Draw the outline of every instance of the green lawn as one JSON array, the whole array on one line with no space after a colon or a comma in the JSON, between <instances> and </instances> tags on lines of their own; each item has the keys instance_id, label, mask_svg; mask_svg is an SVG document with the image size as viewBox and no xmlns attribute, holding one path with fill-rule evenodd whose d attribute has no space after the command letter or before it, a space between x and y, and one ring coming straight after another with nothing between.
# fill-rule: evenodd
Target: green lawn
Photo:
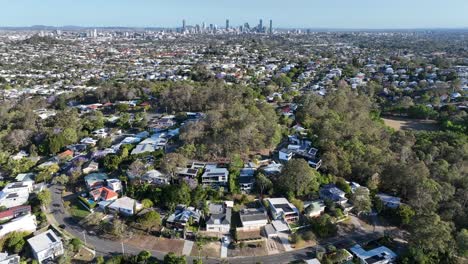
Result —
<instances>
[{"instance_id":1,"label":"green lawn","mask_svg":"<svg viewBox=\"0 0 468 264\"><path fill-rule=\"evenodd\" d=\"M77 200L73 200L70 206L70 213L73 217L78 219L79 220L80 220L86 217L91 213L85 209Z\"/></svg>"}]
</instances>

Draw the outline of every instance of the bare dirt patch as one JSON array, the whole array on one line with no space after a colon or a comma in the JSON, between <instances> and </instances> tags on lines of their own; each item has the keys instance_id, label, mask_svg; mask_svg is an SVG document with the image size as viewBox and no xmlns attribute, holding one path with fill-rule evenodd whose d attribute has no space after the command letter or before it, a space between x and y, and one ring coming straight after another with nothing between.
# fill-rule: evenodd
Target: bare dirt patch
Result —
<instances>
[{"instance_id":1,"label":"bare dirt patch","mask_svg":"<svg viewBox=\"0 0 468 264\"><path fill-rule=\"evenodd\" d=\"M193 245L191 253L191 256L200 256L203 258L210 257L219 258L221 253L221 246L219 242L212 242L203 246L201 252L199 252L198 248L196 244L196 243Z\"/></svg>"},{"instance_id":2,"label":"bare dirt patch","mask_svg":"<svg viewBox=\"0 0 468 264\"><path fill-rule=\"evenodd\" d=\"M428 131L434 131L438 130L437 121L433 120L412 119L402 118L390 117L392 118L383 118L385 125L386 125L398 131L401 130L407 130Z\"/></svg>"},{"instance_id":3,"label":"bare dirt patch","mask_svg":"<svg viewBox=\"0 0 468 264\"><path fill-rule=\"evenodd\" d=\"M173 252L180 255L182 252L184 244L184 240L169 239L151 236L138 235L126 240L126 243L141 248L149 249L158 251L169 252Z\"/></svg>"},{"instance_id":4,"label":"bare dirt patch","mask_svg":"<svg viewBox=\"0 0 468 264\"><path fill-rule=\"evenodd\" d=\"M245 256L261 256L268 255L268 253L266 241L262 240L263 241L241 242L234 247L232 244L229 247L228 253L228 257ZM243 243L242 246L240 243Z\"/></svg>"}]
</instances>

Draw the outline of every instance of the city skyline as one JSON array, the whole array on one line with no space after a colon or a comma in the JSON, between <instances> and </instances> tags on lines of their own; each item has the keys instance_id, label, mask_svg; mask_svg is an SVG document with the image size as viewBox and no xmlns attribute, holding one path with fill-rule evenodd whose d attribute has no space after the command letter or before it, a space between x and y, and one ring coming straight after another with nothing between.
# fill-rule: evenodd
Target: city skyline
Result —
<instances>
[{"instance_id":1,"label":"city skyline","mask_svg":"<svg viewBox=\"0 0 468 264\"><path fill-rule=\"evenodd\" d=\"M200 24L204 21L224 28L227 18L231 27L240 26L246 22L255 23L262 18L266 27L271 18L274 22L276 28L386 29L441 28L468 28L468 18L463 11L468 9L468 2L461 0L450 0L443 3L435 0L428 0L424 4L398 0L387 3L376 3L370 0L356 0L351 3L334 0L329 1L319 0L313 2L301 0L291 3L287 6L278 1L261 1L252 2L241 0L234 5L222 1L202 0L195 3L179 0L169 2L141 0L136 6L133 1L123 0L112 1L112 5L105 1L95 1L85 0L77 2L73 1L44 0L40 2L31 0L17 1L13 2L4 0L0 0L3 11L0 21L0 27L25 27L35 25L58 26L65 26L70 25L88 27L154 27L175 28L180 27L180 21L185 20L188 25Z\"/></svg>"}]
</instances>

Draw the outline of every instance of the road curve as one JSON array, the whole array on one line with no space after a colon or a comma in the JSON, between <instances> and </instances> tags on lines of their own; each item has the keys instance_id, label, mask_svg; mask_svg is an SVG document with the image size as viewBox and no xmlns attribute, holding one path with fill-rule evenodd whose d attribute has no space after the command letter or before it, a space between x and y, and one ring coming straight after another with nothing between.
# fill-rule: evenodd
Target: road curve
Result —
<instances>
[{"instance_id":1,"label":"road curve","mask_svg":"<svg viewBox=\"0 0 468 264\"><path fill-rule=\"evenodd\" d=\"M52 195L51 204L49 205L50 211L58 224L66 226L65 230L83 241L84 232L86 232L68 212L64 207L62 197L62 191L64 187L52 184L49 188ZM227 259L229 263L237 264L260 263L288 263L292 261L313 258L316 247L311 247L272 255L253 257L235 257ZM96 251L96 255L109 256L118 254L122 254L122 243L118 241L103 239L93 235L86 234L86 244L94 247ZM322 241L322 244L333 244L338 246L341 244L347 244L351 241L360 242L368 241L380 237L381 233L375 232L373 233L353 233L348 236L329 239ZM148 250L143 248L139 248L128 244L123 244L124 254L137 254L143 250ZM162 260L167 253L153 250L149 250L156 258ZM203 263L211 264L220 263L222 260L215 258L203 258ZM188 263L190 263L197 257L186 256Z\"/></svg>"}]
</instances>

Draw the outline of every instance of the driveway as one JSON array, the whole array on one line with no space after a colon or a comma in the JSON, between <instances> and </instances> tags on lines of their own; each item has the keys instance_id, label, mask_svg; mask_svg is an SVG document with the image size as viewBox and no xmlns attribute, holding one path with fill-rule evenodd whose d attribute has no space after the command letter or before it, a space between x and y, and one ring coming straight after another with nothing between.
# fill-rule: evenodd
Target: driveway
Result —
<instances>
[{"instance_id":1,"label":"driveway","mask_svg":"<svg viewBox=\"0 0 468 264\"><path fill-rule=\"evenodd\" d=\"M224 236L223 238L223 242L221 242L221 252L220 257L222 258L226 258L227 256L228 251L228 247L231 242L230 238L228 236ZM228 239L224 242L224 238Z\"/></svg>"}]
</instances>

